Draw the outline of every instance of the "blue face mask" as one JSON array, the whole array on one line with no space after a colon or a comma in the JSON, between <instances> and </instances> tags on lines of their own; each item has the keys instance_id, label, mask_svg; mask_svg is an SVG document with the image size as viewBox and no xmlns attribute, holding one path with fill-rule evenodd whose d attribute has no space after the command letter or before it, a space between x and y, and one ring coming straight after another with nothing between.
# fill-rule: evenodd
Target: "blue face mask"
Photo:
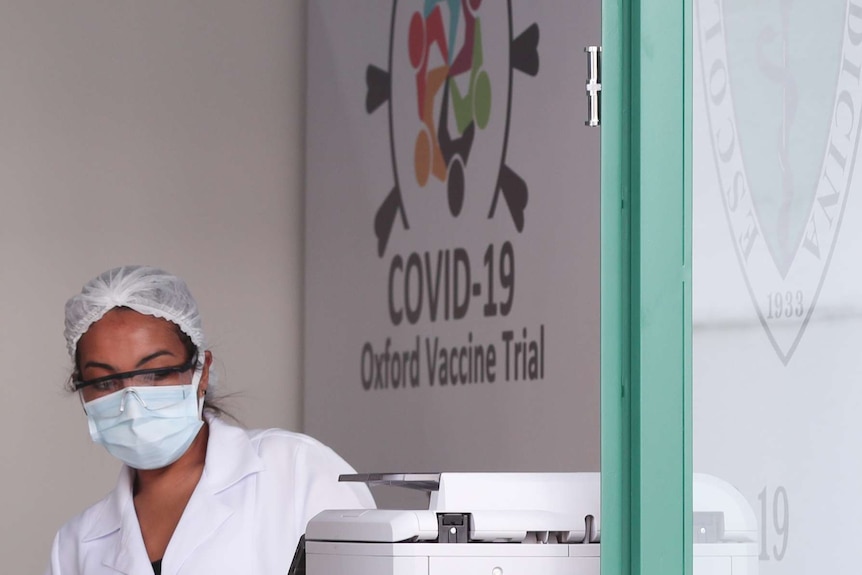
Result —
<instances>
[{"instance_id":1,"label":"blue face mask","mask_svg":"<svg viewBox=\"0 0 862 575\"><path fill-rule=\"evenodd\" d=\"M187 451L203 424L201 415L203 400L199 401L197 392L202 373L202 369L196 369L191 384L186 385L129 387L83 404L87 415L90 434L93 441L102 445L114 456L133 468L146 470L162 468L176 461Z\"/></svg>"}]
</instances>

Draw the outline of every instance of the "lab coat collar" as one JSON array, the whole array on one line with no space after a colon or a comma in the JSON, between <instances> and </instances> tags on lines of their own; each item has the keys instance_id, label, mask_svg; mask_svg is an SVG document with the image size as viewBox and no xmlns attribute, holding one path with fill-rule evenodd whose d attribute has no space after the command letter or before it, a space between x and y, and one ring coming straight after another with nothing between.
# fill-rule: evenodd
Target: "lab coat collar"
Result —
<instances>
[{"instance_id":1,"label":"lab coat collar","mask_svg":"<svg viewBox=\"0 0 862 575\"><path fill-rule=\"evenodd\" d=\"M213 494L220 493L243 479L247 476L265 470L265 465L253 447L247 433L244 429L224 423L221 419L209 413L205 413L205 418L209 426L210 437L208 444L204 474Z\"/></svg>"},{"instance_id":2,"label":"lab coat collar","mask_svg":"<svg viewBox=\"0 0 862 575\"><path fill-rule=\"evenodd\" d=\"M121 528L125 509L130 509L134 516L134 510L132 496L132 490L134 471L130 468L124 465L121 470L115 487L101 503L88 529L84 531L82 541L84 543L104 537L113 533Z\"/></svg>"},{"instance_id":3,"label":"lab coat collar","mask_svg":"<svg viewBox=\"0 0 862 575\"><path fill-rule=\"evenodd\" d=\"M132 575L143 574L140 564L147 565L147 555L134 507L132 492L134 471L126 466L122 467L116 486L103 502L90 527L89 531L85 532L82 541L84 543L110 536L120 537L119 543L112 546L113 553L105 557L103 564L121 573Z\"/></svg>"},{"instance_id":4,"label":"lab coat collar","mask_svg":"<svg viewBox=\"0 0 862 575\"><path fill-rule=\"evenodd\" d=\"M210 428L204 471L198 485L193 493L168 546L162 565L163 573L174 573L196 549L213 534L232 513L231 508L220 501L218 495L244 478L264 469L264 464L253 448L244 429L228 425L209 413L204 416ZM132 575L143 566L151 571L136 514L132 494L134 471L124 465L115 488L108 496L83 539L84 542L107 536L119 531L121 540L114 555L105 558L105 565L123 573Z\"/></svg>"},{"instance_id":5,"label":"lab coat collar","mask_svg":"<svg viewBox=\"0 0 862 575\"><path fill-rule=\"evenodd\" d=\"M214 416L206 414L210 434L204 472L184 512L167 548L162 565L162 572L167 574L176 572L203 542L211 537L233 512L231 507L222 502L219 494L247 477L264 469L264 464L253 448L245 431L240 428L226 424Z\"/></svg>"}]
</instances>

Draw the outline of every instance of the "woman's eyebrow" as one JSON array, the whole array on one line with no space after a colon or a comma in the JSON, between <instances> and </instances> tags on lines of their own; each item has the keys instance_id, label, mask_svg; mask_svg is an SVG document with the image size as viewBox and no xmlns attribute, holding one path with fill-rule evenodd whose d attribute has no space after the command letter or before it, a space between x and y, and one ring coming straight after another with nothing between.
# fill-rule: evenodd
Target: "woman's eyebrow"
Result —
<instances>
[{"instance_id":1,"label":"woman's eyebrow","mask_svg":"<svg viewBox=\"0 0 862 575\"><path fill-rule=\"evenodd\" d=\"M165 355L173 356L176 355L167 350L160 350L144 357L138 361L135 367L140 368L152 360ZM116 373L119 371L115 367L109 364L92 361L88 361L83 367L83 369L92 368L100 368L111 373Z\"/></svg>"},{"instance_id":2,"label":"woman's eyebrow","mask_svg":"<svg viewBox=\"0 0 862 575\"><path fill-rule=\"evenodd\" d=\"M176 355L167 350L160 350L143 358L137 363L136 367L141 367L147 363L160 356L167 355L173 356Z\"/></svg>"},{"instance_id":3,"label":"woman's eyebrow","mask_svg":"<svg viewBox=\"0 0 862 575\"><path fill-rule=\"evenodd\" d=\"M117 369L108 364L92 361L88 361L83 367L83 369L92 368L100 368L105 370L109 372L116 373Z\"/></svg>"}]
</instances>

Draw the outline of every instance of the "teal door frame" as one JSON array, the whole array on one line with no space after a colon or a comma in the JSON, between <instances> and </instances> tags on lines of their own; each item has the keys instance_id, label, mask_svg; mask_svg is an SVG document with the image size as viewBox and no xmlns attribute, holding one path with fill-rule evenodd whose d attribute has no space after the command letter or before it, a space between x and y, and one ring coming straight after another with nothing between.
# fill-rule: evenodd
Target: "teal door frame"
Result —
<instances>
[{"instance_id":1,"label":"teal door frame","mask_svg":"<svg viewBox=\"0 0 862 575\"><path fill-rule=\"evenodd\" d=\"M602 139L602 575L688 575L692 573L691 351L691 3L685 0L603 0Z\"/></svg>"}]
</instances>

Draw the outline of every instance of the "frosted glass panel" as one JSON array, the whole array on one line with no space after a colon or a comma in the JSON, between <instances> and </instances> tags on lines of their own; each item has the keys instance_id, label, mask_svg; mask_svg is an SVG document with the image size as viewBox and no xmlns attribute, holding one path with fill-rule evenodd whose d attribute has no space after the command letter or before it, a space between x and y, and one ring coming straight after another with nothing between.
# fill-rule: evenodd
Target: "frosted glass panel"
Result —
<instances>
[{"instance_id":1,"label":"frosted glass panel","mask_svg":"<svg viewBox=\"0 0 862 575\"><path fill-rule=\"evenodd\" d=\"M862 3L840 1L740 0L696 0L693 29L693 363L695 575L711 573L759 573L764 575L857 572L857 520L862 514L862 498L858 497L862 462L862 297L860 263L862 240L862 207L857 166L862 99ZM709 488L699 487L698 477L704 478Z\"/></svg>"}]
</instances>

